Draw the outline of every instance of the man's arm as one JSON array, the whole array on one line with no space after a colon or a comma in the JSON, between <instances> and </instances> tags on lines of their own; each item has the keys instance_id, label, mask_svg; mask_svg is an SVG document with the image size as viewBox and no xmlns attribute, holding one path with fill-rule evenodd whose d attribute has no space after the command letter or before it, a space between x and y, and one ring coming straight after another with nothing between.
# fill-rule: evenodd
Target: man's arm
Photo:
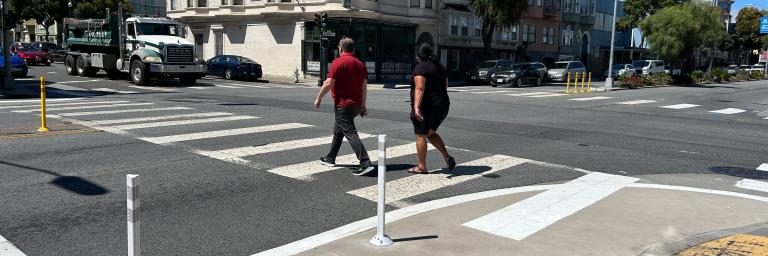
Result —
<instances>
[{"instance_id":1,"label":"man's arm","mask_svg":"<svg viewBox=\"0 0 768 256\"><path fill-rule=\"evenodd\" d=\"M335 79L331 78L327 78L320 89L315 101L314 104L315 107L318 108L320 107L321 99L328 93L335 82Z\"/></svg>"}]
</instances>

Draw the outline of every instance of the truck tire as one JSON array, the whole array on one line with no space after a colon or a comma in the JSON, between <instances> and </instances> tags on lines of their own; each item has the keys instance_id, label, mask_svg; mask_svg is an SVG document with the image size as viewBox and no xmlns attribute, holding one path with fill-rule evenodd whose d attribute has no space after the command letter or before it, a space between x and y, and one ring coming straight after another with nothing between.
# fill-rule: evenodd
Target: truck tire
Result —
<instances>
[{"instance_id":1,"label":"truck tire","mask_svg":"<svg viewBox=\"0 0 768 256\"><path fill-rule=\"evenodd\" d=\"M147 85L149 81L149 78L146 66L141 60L136 60L131 63L130 70L131 81L135 84L141 86Z\"/></svg>"},{"instance_id":2,"label":"truck tire","mask_svg":"<svg viewBox=\"0 0 768 256\"><path fill-rule=\"evenodd\" d=\"M76 70L78 75L84 77L91 77L95 75L98 71L98 69L89 66L87 61L85 57L78 57L76 63Z\"/></svg>"},{"instance_id":3,"label":"truck tire","mask_svg":"<svg viewBox=\"0 0 768 256\"><path fill-rule=\"evenodd\" d=\"M75 68L75 64L76 58L72 55L66 55L64 61L66 72L69 75L77 75Z\"/></svg>"},{"instance_id":4,"label":"truck tire","mask_svg":"<svg viewBox=\"0 0 768 256\"><path fill-rule=\"evenodd\" d=\"M184 85L191 86L195 85L198 78L195 76L183 76L179 77L180 82Z\"/></svg>"}]
</instances>

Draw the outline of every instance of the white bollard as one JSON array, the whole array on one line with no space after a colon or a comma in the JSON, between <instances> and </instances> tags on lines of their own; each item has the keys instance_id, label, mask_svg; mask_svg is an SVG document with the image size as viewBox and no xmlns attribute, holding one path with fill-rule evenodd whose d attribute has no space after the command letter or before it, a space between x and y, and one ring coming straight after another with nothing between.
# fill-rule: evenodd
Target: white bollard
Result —
<instances>
[{"instance_id":1,"label":"white bollard","mask_svg":"<svg viewBox=\"0 0 768 256\"><path fill-rule=\"evenodd\" d=\"M393 244L393 242L385 233L385 194L386 172L386 147L385 143L386 135L379 135L378 164L378 199L377 212L378 220L377 233L370 241L373 245L386 246Z\"/></svg>"},{"instance_id":2,"label":"white bollard","mask_svg":"<svg viewBox=\"0 0 768 256\"><path fill-rule=\"evenodd\" d=\"M139 175L131 174L126 175L127 195L127 224L128 246L128 256L140 256L140 234L139 205L139 181L138 179Z\"/></svg>"}]
</instances>

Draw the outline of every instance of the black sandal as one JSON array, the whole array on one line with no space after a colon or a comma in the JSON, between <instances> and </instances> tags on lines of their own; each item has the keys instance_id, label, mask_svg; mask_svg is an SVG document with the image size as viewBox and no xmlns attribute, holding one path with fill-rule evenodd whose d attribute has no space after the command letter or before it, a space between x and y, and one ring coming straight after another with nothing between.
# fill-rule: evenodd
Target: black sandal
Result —
<instances>
[{"instance_id":1,"label":"black sandal","mask_svg":"<svg viewBox=\"0 0 768 256\"><path fill-rule=\"evenodd\" d=\"M456 165L455 159L451 156L448 156L448 158L446 160L448 167L448 171L452 172L455 169Z\"/></svg>"}]
</instances>

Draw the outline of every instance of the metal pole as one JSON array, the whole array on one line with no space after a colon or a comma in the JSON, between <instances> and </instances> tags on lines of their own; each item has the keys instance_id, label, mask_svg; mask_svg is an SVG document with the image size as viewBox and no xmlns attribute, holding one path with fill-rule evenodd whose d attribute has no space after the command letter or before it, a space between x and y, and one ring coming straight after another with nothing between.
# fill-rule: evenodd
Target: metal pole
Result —
<instances>
[{"instance_id":1,"label":"metal pole","mask_svg":"<svg viewBox=\"0 0 768 256\"><path fill-rule=\"evenodd\" d=\"M128 256L140 256L140 238L139 199L139 175L133 174L126 175L127 195L127 215L128 249Z\"/></svg>"},{"instance_id":2,"label":"metal pole","mask_svg":"<svg viewBox=\"0 0 768 256\"><path fill-rule=\"evenodd\" d=\"M618 0L614 0L614 6L612 22L611 43L610 51L608 75L606 79L605 88L607 90L611 90L613 86L613 68L615 44L616 26L616 18L617 14Z\"/></svg>"},{"instance_id":3,"label":"metal pole","mask_svg":"<svg viewBox=\"0 0 768 256\"><path fill-rule=\"evenodd\" d=\"M378 218L377 233L370 241L371 244L382 246L387 246L393 244L393 242L385 233L385 201L386 165L386 147L385 143L386 135L379 135L378 164L378 195L377 214Z\"/></svg>"},{"instance_id":4,"label":"metal pole","mask_svg":"<svg viewBox=\"0 0 768 256\"><path fill-rule=\"evenodd\" d=\"M8 15L8 1L3 0L1 6L2 4L2 20L0 23L2 23L2 36L3 58L4 70L3 74L2 85L2 89L9 90L15 89L14 79L11 77L10 58L10 42L7 27L8 24L5 24L6 18Z\"/></svg>"},{"instance_id":5,"label":"metal pole","mask_svg":"<svg viewBox=\"0 0 768 256\"><path fill-rule=\"evenodd\" d=\"M41 127L37 130L41 132L45 132L49 131L49 129L46 124L46 95L45 78L41 76L40 79L40 93L41 115Z\"/></svg>"}]
</instances>

